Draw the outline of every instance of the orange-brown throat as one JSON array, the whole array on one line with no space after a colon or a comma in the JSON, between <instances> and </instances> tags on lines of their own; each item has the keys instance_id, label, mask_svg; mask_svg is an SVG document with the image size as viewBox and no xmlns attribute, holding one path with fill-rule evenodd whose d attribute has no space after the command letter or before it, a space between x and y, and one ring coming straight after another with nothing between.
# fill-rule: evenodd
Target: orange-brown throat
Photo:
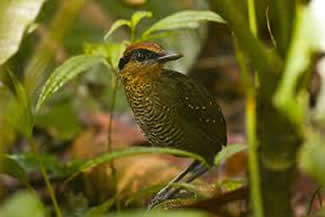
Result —
<instances>
[{"instance_id":1,"label":"orange-brown throat","mask_svg":"<svg viewBox=\"0 0 325 217\"><path fill-rule=\"evenodd\" d=\"M162 64L158 63L147 64L143 64L135 61L131 61L119 72L120 76L125 83L131 85L141 85L142 83L151 82L155 80L159 79L160 76L162 71Z\"/></svg>"}]
</instances>

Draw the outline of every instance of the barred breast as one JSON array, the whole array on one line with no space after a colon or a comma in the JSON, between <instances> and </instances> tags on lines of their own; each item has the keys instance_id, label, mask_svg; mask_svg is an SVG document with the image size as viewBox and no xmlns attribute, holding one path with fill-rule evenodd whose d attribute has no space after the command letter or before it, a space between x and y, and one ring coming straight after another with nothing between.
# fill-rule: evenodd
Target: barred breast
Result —
<instances>
[{"instance_id":1,"label":"barred breast","mask_svg":"<svg viewBox=\"0 0 325 217\"><path fill-rule=\"evenodd\" d=\"M150 143L154 146L158 146L175 147L175 148L180 147L184 144L184 136L182 132L181 128L178 127L174 117L176 112L174 108L166 103L162 102L159 96L153 85L148 84L141 87L133 87L125 88L127 98L133 112L136 120L141 129Z\"/></svg>"}]
</instances>

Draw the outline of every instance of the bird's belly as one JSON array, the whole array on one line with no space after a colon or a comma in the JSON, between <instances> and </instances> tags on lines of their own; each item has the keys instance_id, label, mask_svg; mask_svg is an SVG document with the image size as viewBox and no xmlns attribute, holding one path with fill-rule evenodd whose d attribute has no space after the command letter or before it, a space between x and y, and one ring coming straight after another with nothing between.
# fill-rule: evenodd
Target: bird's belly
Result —
<instances>
[{"instance_id":1,"label":"bird's belly","mask_svg":"<svg viewBox=\"0 0 325 217\"><path fill-rule=\"evenodd\" d=\"M221 144L218 138L213 135L209 135L201 129L198 128L190 123L186 123L178 118L177 118L179 114L173 108L151 99L147 97L137 98L138 99L128 100L134 114L137 123L145 135L149 143L157 147L165 147L176 148L198 154L202 156L209 161L213 162L214 155L221 149Z\"/></svg>"},{"instance_id":2,"label":"bird's belly","mask_svg":"<svg viewBox=\"0 0 325 217\"><path fill-rule=\"evenodd\" d=\"M154 146L159 147L167 147L176 148L191 152L196 153L205 157L209 158L219 151L220 149L217 138L212 138L200 129L197 129L189 125L184 126L184 123L181 124L178 120L175 119L176 114L172 109L168 109L162 105L163 111L157 112L153 112L150 106L147 106L141 110L133 109L137 122L140 127L144 133L149 142Z\"/></svg>"}]
</instances>

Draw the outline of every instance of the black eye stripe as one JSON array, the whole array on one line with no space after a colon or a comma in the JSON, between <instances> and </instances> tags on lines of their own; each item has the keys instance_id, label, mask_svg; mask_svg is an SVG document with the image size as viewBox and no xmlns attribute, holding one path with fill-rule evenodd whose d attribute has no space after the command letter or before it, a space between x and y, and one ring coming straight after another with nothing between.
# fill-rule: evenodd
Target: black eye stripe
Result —
<instances>
[{"instance_id":1,"label":"black eye stripe","mask_svg":"<svg viewBox=\"0 0 325 217\"><path fill-rule=\"evenodd\" d=\"M131 57L130 53L129 55L122 57L119 62L118 66L121 71L125 65L130 61Z\"/></svg>"},{"instance_id":2,"label":"black eye stripe","mask_svg":"<svg viewBox=\"0 0 325 217\"><path fill-rule=\"evenodd\" d=\"M145 60L158 58L160 55L156 53L146 49L137 49L132 52L133 54L134 52L133 56L135 56L135 59L140 62Z\"/></svg>"},{"instance_id":3,"label":"black eye stripe","mask_svg":"<svg viewBox=\"0 0 325 217\"><path fill-rule=\"evenodd\" d=\"M136 49L132 51L127 55L121 58L119 62L119 69L122 70L125 65L132 59L133 59L139 62L143 62L143 61L157 58L161 56L161 55L152 51L145 49L139 48L141 49Z\"/></svg>"}]
</instances>

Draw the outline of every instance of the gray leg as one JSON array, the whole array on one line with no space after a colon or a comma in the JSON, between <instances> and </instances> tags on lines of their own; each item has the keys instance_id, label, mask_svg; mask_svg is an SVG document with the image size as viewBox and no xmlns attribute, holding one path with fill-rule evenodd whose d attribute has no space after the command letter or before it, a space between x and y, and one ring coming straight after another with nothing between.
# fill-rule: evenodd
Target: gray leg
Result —
<instances>
[{"instance_id":1,"label":"gray leg","mask_svg":"<svg viewBox=\"0 0 325 217\"><path fill-rule=\"evenodd\" d=\"M193 161L191 164L172 180L161 190L157 193L155 197L151 200L147 209L149 210L151 209L158 204L164 201L169 199L177 193L180 189L181 188L173 188L171 185L179 182L184 178L183 182L188 183L192 181L206 172L209 168L197 161ZM186 178L185 176L190 173L191 171L191 174Z\"/></svg>"}]
</instances>

